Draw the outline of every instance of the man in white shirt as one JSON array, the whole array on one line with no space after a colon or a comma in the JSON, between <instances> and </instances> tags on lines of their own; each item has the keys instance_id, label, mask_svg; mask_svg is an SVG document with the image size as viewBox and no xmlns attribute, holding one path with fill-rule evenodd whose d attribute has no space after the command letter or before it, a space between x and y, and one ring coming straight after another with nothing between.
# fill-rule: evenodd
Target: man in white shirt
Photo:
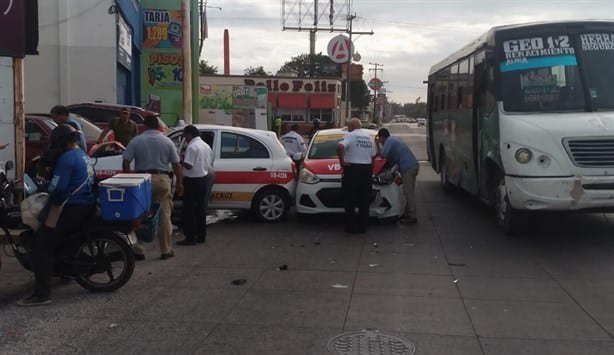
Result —
<instances>
[{"instance_id":1,"label":"man in white shirt","mask_svg":"<svg viewBox=\"0 0 614 355\"><path fill-rule=\"evenodd\" d=\"M348 233L365 233L369 215L369 203L372 186L372 160L376 153L375 145L370 136L366 132L361 129L361 121L357 118L352 118L347 124L348 132L340 142L337 147L337 153L343 170L342 181L342 192L344 201L346 229L344 230ZM356 206L360 210L357 216L355 210Z\"/></svg>"},{"instance_id":2,"label":"man in white shirt","mask_svg":"<svg viewBox=\"0 0 614 355\"><path fill-rule=\"evenodd\" d=\"M182 217L185 239L176 243L179 245L194 245L198 242L204 243L206 239L206 202L209 198L210 191L208 180L211 174L212 152L211 147L201 139L198 129L194 125L189 125L183 128L183 136L186 144L185 153L181 160L181 164L183 168L183 184L184 188Z\"/></svg>"},{"instance_id":3,"label":"man in white shirt","mask_svg":"<svg viewBox=\"0 0 614 355\"><path fill-rule=\"evenodd\" d=\"M297 124L293 124L290 131L281 137L281 141L285 149L288 156L293 159L296 165L297 173L300 171L300 162L304 157L302 155L300 159L295 159L295 154L300 153L305 154L306 148L303 137L298 133L299 127Z\"/></svg>"}]
</instances>

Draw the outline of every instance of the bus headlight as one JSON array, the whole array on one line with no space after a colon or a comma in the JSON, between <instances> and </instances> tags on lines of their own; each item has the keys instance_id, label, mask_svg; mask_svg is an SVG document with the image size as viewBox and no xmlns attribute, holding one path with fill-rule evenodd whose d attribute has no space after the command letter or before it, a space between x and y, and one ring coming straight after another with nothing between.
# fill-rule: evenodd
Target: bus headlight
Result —
<instances>
[{"instance_id":1,"label":"bus headlight","mask_svg":"<svg viewBox=\"0 0 614 355\"><path fill-rule=\"evenodd\" d=\"M528 163L531 159L532 158L532 154L530 150L526 148L521 148L517 150L515 154L515 158L519 163L524 164Z\"/></svg>"},{"instance_id":2,"label":"bus headlight","mask_svg":"<svg viewBox=\"0 0 614 355\"><path fill-rule=\"evenodd\" d=\"M306 183L309 184L314 184L319 182L319 178L312 172L306 168L302 168L300 174L300 182Z\"/></svg>"}]
</instances>

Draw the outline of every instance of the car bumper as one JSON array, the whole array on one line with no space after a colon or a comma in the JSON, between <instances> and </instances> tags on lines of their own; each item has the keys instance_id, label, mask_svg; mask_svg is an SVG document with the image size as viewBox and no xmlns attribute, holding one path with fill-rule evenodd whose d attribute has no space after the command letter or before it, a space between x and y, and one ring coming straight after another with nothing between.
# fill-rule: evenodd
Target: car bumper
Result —
<instances>
[{"instance_id":1,"label":"car bumper","mask_svg":"<svg viewBox=\"0 0 614 355\"><path fill-rule=\"evenodd\" d=\"M584 176L541 178L514 177L506 176L506 183L509 200L513 208L527 210L551 210L555 211L574 210L582 210L609 211L614 210L614 176Z\"/></svg>"},{"instance_id":2,"label":"car bumper","mask_svg":"<svg viewBox=\"0 0 614 355\"><path fill-rule=\"evenodd\" d=\"M316 184L308 184L299 182L297 186L296 199L296 212L303 214L340 213L344 213L343 203L343 199L340 182L320 182ZM394 184L388 185L374 185L372 191L369 215L375 217L382 219L399 216L400 215L401 207L404 202L399 185Z\"/></svg>"}]
</instances>

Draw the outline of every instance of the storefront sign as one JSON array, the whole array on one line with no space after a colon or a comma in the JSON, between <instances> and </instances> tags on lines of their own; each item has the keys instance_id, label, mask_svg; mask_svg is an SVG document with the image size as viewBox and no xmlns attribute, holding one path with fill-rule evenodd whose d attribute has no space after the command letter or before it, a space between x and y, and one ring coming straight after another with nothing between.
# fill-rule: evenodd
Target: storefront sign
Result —
<instances>
[{"instance_id":1,"label":"storefront sign","mask_svg":"<svg viewBox=\"0 0 614 355\"><path fill-rule=\"evenodd\" d=\"M128 24L125 21L121 15L118 18L118 36L117 51L118 62L124 66L131 71L132 65L132 30Z\"/></svg>"},{"instance_id":2,"label":"storefront sign","mask_svg":"<svg viewBox=\"0 0 614 355\"><path fill-rule=\"evenodd\" d=\"M178 119L184 119L183 114L183 64L182 47L183 37L182 33L183 19L181 8L181 0L142 0L143 32L142 52L140 61L141 67L141 95L142 105L149 109L160 112L162 120L169 125L175 125Z\"/></svg>"},{"instance_id":3,"label":"storefront sign","mask_svg":"<svg viewBox=\"0 0 614 355\"><path fill-rule=\"evenodd\" d=\"M315 92L316 93L336 93L338 90L338 83L325 80L290 79L270 79L262 81L257 81L253 79L244 79L244 84L248 86L266 86L269 92L309 93Z\"/></svg>"},{"instance_id":4,"label":"storefront sign","mask_svg":"<svg viewBox=\"0 0 614 355\"><path fill-rule=\"evenodd\" d=\"M25 10L24 1L14 0L0 0L0 34L0 56L17 57L24 57L26 53L26 41Z\"/></svg>"},{"instance_id":5,"label":"storefront sign","mask_svg":"<svg viewBox=\"0 0 614 355\"><path fill-rule=\"evenodd\" d=\"M181 10L155 9L146 9L143 11L144 21L144 34L143 47L148 48L182 48L182 27L183 19Z\"/></svg>"}]
</instances>

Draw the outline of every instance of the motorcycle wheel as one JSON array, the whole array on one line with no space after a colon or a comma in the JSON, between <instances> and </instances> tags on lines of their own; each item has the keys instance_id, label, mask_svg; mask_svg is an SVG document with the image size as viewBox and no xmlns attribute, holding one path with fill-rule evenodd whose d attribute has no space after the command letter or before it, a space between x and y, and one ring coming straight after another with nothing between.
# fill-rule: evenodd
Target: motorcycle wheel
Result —
<instances>
[{"instance_id":1,"label":"motorcycle wheel","mask_svg":"<svg viewBox=\"0 0 614 355\"><path fill-rule=\"evenodd\" d=\"M111 292L120 288L128 282L134 272L135 264L134 256L130 247L120 236L111 233L103 235L93 236L89 238L80 245L77 250L74 257L74 272L76 281L83 287L92 292Z\"/></svg>"}]
</instances>

